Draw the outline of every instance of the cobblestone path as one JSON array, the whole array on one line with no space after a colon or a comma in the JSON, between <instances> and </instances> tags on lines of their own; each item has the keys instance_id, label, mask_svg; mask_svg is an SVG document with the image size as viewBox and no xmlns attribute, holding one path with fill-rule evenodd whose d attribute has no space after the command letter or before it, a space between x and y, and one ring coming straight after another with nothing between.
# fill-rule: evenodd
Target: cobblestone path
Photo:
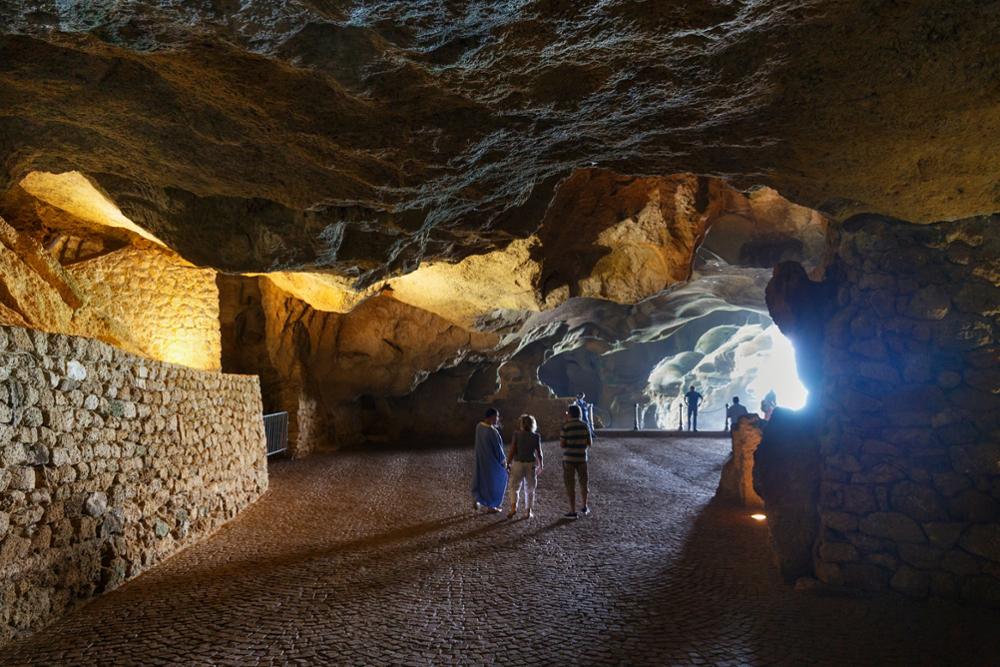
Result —
<instances>
[{"instance_id":1,"label":"cobblestone path","mask_svg":"<svg viewBox=\"0 0 1000 667\"><path fill-rule=\"evenodd\" d=\"M456 450L326 454L305 461L272 463L272 488L268 495L212 537L39 633L4 649L0 665L65 665L486 664L551 665L628 664L669 665L865 665L1000 664L1000 613L943 603L916 603L888 595L876 598L826 597L795 592L780 581L769 561L765 526L748 519L747 512L710 503L728 445L721 440L598 440L591 468L593 516L570 523L558 519L565 510L556 447L545 445L550 464L540 480L540 509L535 519L508 521L497 515L474 515L466 492L472 452Z\"/></svg>"}]
</instances>

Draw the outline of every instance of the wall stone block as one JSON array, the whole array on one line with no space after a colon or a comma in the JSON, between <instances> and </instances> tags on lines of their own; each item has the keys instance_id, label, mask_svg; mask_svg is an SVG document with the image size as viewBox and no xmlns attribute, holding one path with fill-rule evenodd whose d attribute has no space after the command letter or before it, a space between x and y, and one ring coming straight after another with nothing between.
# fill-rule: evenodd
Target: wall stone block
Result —
<instances>
[{"instance_id":1,"label":"wall stone block","mask_svg":"<svg viewBox=\"0 0 1000 667\"><path fill-rule=\"evenodd\" d=\"M978 524L970 527L962 536L959 542L962 548L973 554L983 557L1000 564L1000 524Z\"/></svg>"},{"instance_id":2,"label":"wall stone block","mask_svg":"<svg viewBox=\"0 0 1000 667\"><path fill-rule=\"evenodd\" d=\"M952 517L956 519L973 522L987 522L996 520L1000 514L1000 504L988 494L974 489L967 489L949 501L949 510Z\"/></svg>"},{"instance_id":3,"label":"wall stone block","mask_svg":"<svg viewBox=\"0 0 1000 667\"><path fill-rule=\"evenodd\" d=\"M926 572L921 571L907 565L901 565L892 578L890 584L893 589L901 592L912 597L924 597L929 593L930 587L930 575Z\"/></svg>"},{"instance_id":4,"label":"wall stone block","mask_svg":"<svg viewBox=\"0 0 1000 667\"><path fill-rule=\"evenodd\" d=\"M920 521L928 521L946 519L948 515L943 500L933 489L908 481L902 481L892 486L891 499L891 504L894 509Z\"/></svg>"},{"instance_id":5,"label":"wall stone block","mask_svg":"<svg viewBox=\"0 0 1000 667\"><path fill-rule=\"evenodd\" d=\"M926 542L926 537L920 527L912 518L897 512L875 512L861 519L859 525L861 532L877 537L884 538L897 543L902 542Z\"/></svg>"},{"instance_id":6,"label":"wall stone block","mask_svg":"<svg viewBox=\"0 0 1000 667\"><path fill-rule=\"evenodd\" d=\"M885 590L888 586L891 573L887 568L871 563L847 563L842 565L841 570L843 585L870 591L878 591Z\"/></svg>"}]
</instances>

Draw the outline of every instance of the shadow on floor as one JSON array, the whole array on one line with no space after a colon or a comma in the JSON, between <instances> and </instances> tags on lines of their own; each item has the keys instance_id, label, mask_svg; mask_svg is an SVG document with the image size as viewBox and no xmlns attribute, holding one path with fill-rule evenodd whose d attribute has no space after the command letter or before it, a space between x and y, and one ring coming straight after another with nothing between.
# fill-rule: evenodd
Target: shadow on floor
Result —
<instances>
[{"instance_id":1,"label":"shadow on floor","mask_svg":"<svg viewBox=\"0 0 1000 667\"><path fill-rule=\"evenodd\" d=\"M655 576L634 581L629 589L644 592L637 604L631 604L623 622L639 645L653 647L662 664L687 664L693 656L711 663L758 664L903 665L1000 665L1000 612L967 607L953 602L910 600L894 593L829 595L797 591L783 581L772 559L766 526L749 518L751 511L713 498L698 515L677 559L665 564Z\"/></svg>"}]
</instances>

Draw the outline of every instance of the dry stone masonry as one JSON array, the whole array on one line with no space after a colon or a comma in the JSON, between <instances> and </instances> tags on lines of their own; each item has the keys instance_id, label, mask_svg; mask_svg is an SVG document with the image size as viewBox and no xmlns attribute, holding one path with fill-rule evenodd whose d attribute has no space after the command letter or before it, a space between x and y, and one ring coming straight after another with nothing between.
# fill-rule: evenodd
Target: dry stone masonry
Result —
<instances>
[{"instance_id":1,"label":"dry stone masonry","mask_svg":"<svg viewBox=\"0 0 1000 667\"><path fill-rule=\"evenodd\" d=\"M259 384L256 378L207 372L140 358L97 341L17 328L0 328L0 644L41 627L70 608L129 579L178 550L205 537L259 497L267 487Z\"/></svg>"},{"instance_id":2,"label":"dry stone masonry","mask_svg":"<svg viewBox=\"0 0 1000 667\"><path fill-rule=\"evenodd\" d=\"M824 582L876 590L891 588L914 597L937 596L1000 604L1000 345L1000 240L996 236L997 216L917 227L873 215L848 220L835 243L839 260L833 269L840 285L834 314L826 329L823 398L825 417L821 438L822 478L819 506L821 533L815 557L817 576Z\"/></svg>"}]
</instances>

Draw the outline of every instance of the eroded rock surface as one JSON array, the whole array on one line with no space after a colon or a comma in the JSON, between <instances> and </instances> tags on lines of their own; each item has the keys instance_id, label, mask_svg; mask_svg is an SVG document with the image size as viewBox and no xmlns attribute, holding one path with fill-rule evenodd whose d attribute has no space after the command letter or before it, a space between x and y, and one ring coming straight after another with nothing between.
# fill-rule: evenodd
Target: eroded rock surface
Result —
<instances>
[{"instance_id":1,"label":"eroded rock surface","mask_svg":"<svg viewBox=\"0 0 1000 667\"><path fill-rule=\"evenodd\" d=\"M753 475L754 455L761 441L765 424L754 412L739 419L732 431L732 450L723 467L716 496L745 507L756 508L764 506L764 502L756 492L753 485Z\"/></svg>"},{"instance_id":2,"label":"eroded rock surface","mask_svg":"<svg viewBox=\"0 0 1000 667\"><path fill-rule=\"evenodd\" d=\"M1000 159L981 139L999 132L993 74L1000 64L995 5L971 0L895 4L832 0L657 4L617 0L599 3L497 3L443 6L433 1L309 3L256 0L235 5L136 2L118 6L15 1L0 9L0 165L0 190L11 187L33 172L80 172L122 208L123 214L197 264L243 272L322 267L367 280L412 268L421 260L456 259L525 238L538 228L555 185L577 168L593 164L635 174L704 173L730 178L740 186L766 184L806 205L844 211L872 210L919 222L990 213L999 207L995 181Z\"/></svg>"},{"instance_id":3,"label":"eroded rock surface","mask_svg":"<svg viewBox=\"0 0 1000 667\"><path fill-rule=\"evenodd\" d=\"M19 232L0 219L0 324L30 327L44 331L80 335L105 341L132 352L201 369L220 369L218 297L214 271L195 268L168 249L147 242L110 249L105 242L93 242L99 251L72 237L60 237L47 249L31 234Z\"/></svg>"}]
</instances>

